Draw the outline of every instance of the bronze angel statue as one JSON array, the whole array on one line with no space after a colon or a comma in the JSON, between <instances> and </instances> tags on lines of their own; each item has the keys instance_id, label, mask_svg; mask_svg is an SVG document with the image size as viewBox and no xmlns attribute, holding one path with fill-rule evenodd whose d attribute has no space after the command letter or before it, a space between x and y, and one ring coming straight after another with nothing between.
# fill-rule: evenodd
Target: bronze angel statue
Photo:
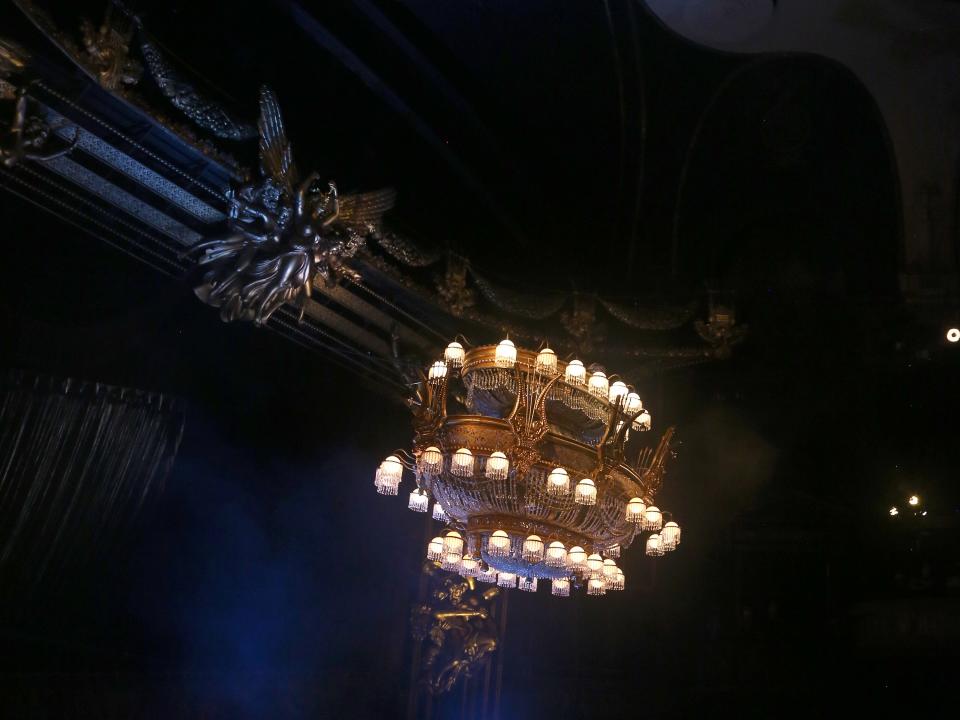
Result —
<instances>
[{"instance_id":1,"label":"bronze angel statue","mask_svg":"<svg viewBox=\"0 0 960 720\"><path fill-rule=\"evenodd\" d=\"M197 263L203 276L194 291L202 301L221 309L221 316L226 322L244 318L262 326L278 308L287 303L298 303L302 313L317 276L329 285L345 277L359 282L359 275L343 263L359 250L369 235L378 232L382 215L393 206L395 192L391 189L341 196L331 181L323 191L318 186L319 175L315 172L300 181L275 94L265 86L261 91L258 129L262 180L228 192L228 236L195 245L184 254L202 253Z\"/></svg>"}]
</instances>

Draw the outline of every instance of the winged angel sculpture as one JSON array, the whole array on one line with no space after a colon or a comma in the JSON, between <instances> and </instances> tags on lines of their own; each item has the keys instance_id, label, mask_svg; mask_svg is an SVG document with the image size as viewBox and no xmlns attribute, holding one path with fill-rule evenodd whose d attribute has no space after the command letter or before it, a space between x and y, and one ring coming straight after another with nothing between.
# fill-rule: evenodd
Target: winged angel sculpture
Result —
<instances>
[{"instance_id":1,"label":"winged angel sculpture","mask_svg":"<svg viewBox=\"0 0 960 720\"><path fill-rule=\"evenodd\" d=\"M344 277L359 282L359 275L343 263L358 252L368 236L377 232L383 214L393 206L395 194L392 189L341 196L332 181L321 191L316 171L300 181L275 94L264 86L260 96L259 147L262 180L228 192L228 236L195 245L184 254L203 253L197 262L203 277L194 290L201 300L220 309L223 321L243 319L262 326L278 308L287 303L299 303L301 320L317 276L330 286Z\"/></svg>"}]
</instances>

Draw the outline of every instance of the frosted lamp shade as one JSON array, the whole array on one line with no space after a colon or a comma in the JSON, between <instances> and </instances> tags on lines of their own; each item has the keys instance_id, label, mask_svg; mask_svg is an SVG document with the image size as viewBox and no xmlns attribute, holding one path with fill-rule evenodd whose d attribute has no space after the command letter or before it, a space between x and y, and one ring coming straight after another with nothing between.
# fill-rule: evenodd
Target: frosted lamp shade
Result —
<instances>
[{"instance_id":1,"label":"frosted lamp shade","mask_svg":"<svg viewBox=\"0 0 960 720\"><path fill-rule=\"evenodd\" d=\"M540 372L553 374L556 373L558 364L555 352L549 348L545 348L538 353L536 360L535 369Z\"/></svg>"},{"instance_id":2,"label":"frosted lamp shade","mask_svg":"<svg viewBox=\"0 0 960 720\"><path fill-rule=\"evenodd\" d=\"M487 460L486 465L485 474L488 479L501 480L506 479L509 467L509 462L505 454L499 451L495 451Z\"/></svg>"},{"instance_id":3,"label":"frosted lamp shade","mask_svg":"<svg viewBox=\"0 0 960 720\"><path fill-rule=\"evenodd\" d=\"M624 412L630 415L634 414L641 410L643 406L640 396L634 392L629 392L625 398Z\"/></svg>"},{"instance_id":4,"label":"frosted lamp shade","mask_svg":"<svg viewBox=\"0 0 960 720\"><path fill-rule=\"evenodd\" d=\"M505 588L516 588L517 576L512 573L502 572L498 573L497 582L498 586Z\"/></svg>"},{"instance_id":5,"label":"frosted lamp shade","mask_svg":"<svg viewBox=\"0 0 960 720\"><path fill-rule=\"evenodd\" d=\"M625 517L626 521L636 524L641 524L644 519L644 514L647 508L642 499L634 497L627 504Z\"/></svg>"},{"instance_id":6,"label":"frosted lamp shade","mask_svg":"<svg viewBox=\"0 0 960 720\"><path fill-rule=\"evenodd\" d=\"M665 523L660 533L663 545L665 551L674 551L680 542L681 529L677 523L673 521Z\"/></svg>"},{"instance_id":7,"label":"frosted lamp shade","mask_svg":"<svg viewBox=\"0 0 960 720\"><path fill-rule=\"evenodd\" d=\"M659 534L654 533L648 537L646 544L646 556L657 557L664 555L664 550L661 538Z\"/></svg>"},{"instance_id":8,"label":"frosted lamp shade","mask_svg":"<svg viewBox=\"0 0 960 720\"><path fill-rule=\"evenodd\" d=\"M606 584L602 577L591 577L587 582L587 594L593 596L603 596L606 592Z\"/></svg>"},{"instance_id":9,"label":"frosted lamp shade","mask_svg":"<svg viewBox=\"0 0 960 720\"><path fill-rule=\"evenodd\" d=\"M636 419L634 424L637 429L646 431L651 429L652 419L650 413L645 409Z\"/></svg>"},{"instance_id":10,"label":"frosted lamp shade","mask_svg":"<svg viewBox=\"0 0 960 720\"><path fill-rule=\"evenodd\" d=\"M619 591L624 589L625 583L625 577L623 572L618 567L617 573L613 581L608 583L610 589Z\"/></svg>"},{"instance_id":11,"label":"frosted lamp shade","mask_svg":"<svg viewBox=\"0 0 960 720\"><path fill-rule=\"evenodd\" d=\"M563 496L569 494L569 476L566 470L562 468L556 468L548 475L547 488L548 494L555 496Z\"/></svg>"},{"instance_id":12,"label":"frosted lamp shade","mask_svg":"<svg viewBox=\"0 0 960 720\"><path fill-rule=\"evenodd\" d=\"M452 368L458 368L462 367L465 355L464 347L458 342L454 341L449 343L444 352L444 358L448 366Z\"/></svg>"},{"instance_id":13,"label":"frosted lamp shade","mask_svg":"<svg viewBox=\"0 0 960 720\"><path fill-rule=\"evenodd\" d=\"M462 477L467 477L473 475L474 459L470 450L466 448L460 448L454 454L451 460L451 467L450 471L455 475Z\"/></svg>"},{"instance_id":14,"label":"frosted lamp shade","mask_svg":"<svg viewBox=\"0 0 960 720\"><path fill-rule=\"evenodd\" d=\"M572 546L567 554L567 565L572 569L584 569L587 558L587 554L583 548L579 546Z\"/></svg>"},{"instance_id":15,"label":"frosted lamp shade","mask_svg":"<svg viewBox=\"0 0 960 720\"><path fill-rule=\"evenodd\" d=\"M545 554L545 564L550 567L560 568L565 566L567 557L567 552L562 542L554 541L549 544Z\"/></svg>"},{"instance_id":16,"label":"frosted lamp shade","mask_svg":"<svg viewBox=\"0 0 960 720\"><path fill-rule=\"evenodd\" d=\"M536 535L529 535L523 543L522 554L522 559L531 563L538 563L544 559L544 544L541 538Z\"/></svg>"},{"instance_id":17,"label":"frosted lamp shade","mask_svg":"<svg viewBox=\"0 0 960 720\"><path fill-rule=\"evenodd\" d=\"M604 577L608 582L617 576L618 568L616 564L612 559L608 558L603 560L602 573Z\"/></svg>"},{"instance_id":18,"label":"frosted lamp shade","mask_svg":"<svg viewBox=\"0 0 960 720\"><path fill-rule=\"evenodd\" d=\"M629 392L626 384L621 381L616 381L609 387L608 398L610 403L615 404L621 401L621 399L625 398Z\"/></svg>"},{"instance_id":19,"label":"frosted lamp shade","mask_svg":"<svg viewBox=\"0 0 960 720\"><path fill-rule=\"evenodd\" d=\"M442 569L452 572L456 572L460 570L461 562L461 555L450 552L445 552L441 564Z\"/></svg>"},{"instance_id":20,"label":"frosted lamp shade","mask_svg":"<svg viewBox=\"0 0 960 720\"><path fill-rule=\"evenodd\" d=\"M442 558L444 545L444 540L440 537L435 537L428 543L426 556L430 560L438 561Z\"/></svg>"},{"instance_id":21,"label":"frosted lamp shade","mask_svg":"<svg viewBox=\"0 0 960 720\"><path fill-rule=\"evenodd\" d=\"M537 578L533 577L529 578L521 577L519 581L519 589L523 591L530 592L537 592Z\"/></svg>"},{"instance_id":22,"label":"frosted lamp shade","mask_svg":"<svg viewBox=\"0 0 960 720\"><path fill-rule=\"evenodd\" d=\"M586 371L583 363L579 360L574 359L569 362L565 369L565 381L570 384L575 385L583 385L586 377Z\"/></svg>"},{"instance_id":23,"label":"frosted lamp shade","mask_svg":"<svg viewBox=\"0 0 960 720\"><path fill-rule=\"evenodd\" d=\"M444 552L458 555L458 556L462 557L464 548L464 542L462 536L456 531L451 531L444 536L443 545L444 543Z\"/></svg>"},{"instance_id":24,"label":"frosted lamp shade","mask_svg":"<svg viewBox=\"0 0 960 720\"><path fill-rule=\"evenodd\" d=\"M606 553L607 556L615 559L620 558L621 554L621 547L618 543L607 548Z\"/></svg>"},{"instance_id":25,"label":"frosted lamp shade","mask_svg":"<svg viewBox=\"0 0 960 720\"><path fill-rule=\"evenodd\" d=\"M442 467L442 454L439 448L432 446L428 446L421 454L420 459L421 467L426 471L432 473L439 473Z\"/></svg>"},{"instance_id":26,"label":"frosted lamp shade","mask_svg":"<svg viewBox=\"0 0 960 720\"><path fill-rule=\"evenodd\" d=\"M603 558L598 554L594 553L594 554L589 555L586 561L586 566L591 573L597 573L603 569Z\"/></svg>"},{"instance_id":27,"label":"frosted lamp shade","mask_svg":"<svg viewBox=\"0 0 960 720\"><path fill-rule=\"evenodd\" d=\"M427 493L418 488L411 492L408 503L408 508L416 512L426 512L429 504L429 497Z\"/></svg>"},{"instance_id":28,"label":"frosted lamp shade","mask_svg":"<svg viewBox=\"0 0 960 720\"><path fill-rule=\"evenodd\" d=\"M479 564L478 560L468 553L462 557L460 564L460 572L465 577L477 577Z\"/></svg>"},{"instance_id":29,"label":"frosted lamp shade","mask_svg":"<svg viewBox=\"0 0 960 720\"><path fill-rule=\"evenodd\" d=\"M389 495L397 495L398 491L398 487L402 477L403 466L399 459L395 456L391 455L384 460L380 465L375 476L375 487L380 494Z\"/></svg>"},{"instance_id":30,"label":"frosted lamp shade","mask_svg":"<svg viewBox=\"0 0 960 720\"><path fill-rule=\"evenodd\" d=\"M447 364L443 361L436 361L430 366L428 373L428 379L432 382L438 382L445 378L447 373Z\"/></svg>"},{"instance_id":31,"label":"frosted lamp shade","mask_svg":"<svg viewBox=\"0 0 960 720\"><path fill-rule=\"evenodd\" d=\"M570 593L570 580L563 578L560 578L551 580L551 589L552 595L560 597L568 597Z\"/></svg>"},{"instance_id":32,"label":"frosted lamp shade","mask_svg":"<svg viewBox=\"0 0 960 720\"><path fill-rule=\"evenodd\" d=\"M508 339L504 339L498 345L495 351L495 366L503 368L513 368L516 362L517 355L517 351L513 342Z\"/></svg>"},{"instance_id":33,"label":"frosted lamp shade","mask_svg":"<svg viewBox=\"0 0 960 720\"><path fill-rule=\"evenodd\" d=\"M440 502L435 502L433 508L432 515L433 519L442 522L446 522L448 519L448 517Z\"/></svg>"},{"instance_id":34,"label":"frosted lamp shade","mask_svg":"<svg viewBox=\"0 0 960 720\"><path fill-rule=\"evenodd\" d=\"M588 382L588 390L594 395L606 399L608 398L609 385L607 377L604 372L598 371L592 374Z\"/></svg>"},{"instance_id":35,"label":"frosted lamp shade","mask_svg":"<svg viewBox=\"0 0 960 720\"><path fill-rule=\"evenodd\" d=\"M487 548L489 554L494 557L506 557L510 552L511 543L508 534L504 531L500 530L496 530L489 536Z\"/></svg>"},{"instance_id":36,"label":"frosted lamp shade","mask_svg":"<svg viewBox=\"0 0 960 720\"><path fill-rule=\"evenodd\" d=\"M577 483L574 499L576 503L583 505L596 505L597 493L595 484L592 479L586 478Z\"/></svg>"},{"instance_id":37,"label":"frosted lamp shade","mask_svg":"<svg viewBox=\"0 0 960 720\"><path fill-rule=\"evenodd\" d=\"M642 530L647 531L659 531L662 526L662 513L655 505L650 505L644 512L644 517L642 523Z\"/></svg>"}]
</instances>

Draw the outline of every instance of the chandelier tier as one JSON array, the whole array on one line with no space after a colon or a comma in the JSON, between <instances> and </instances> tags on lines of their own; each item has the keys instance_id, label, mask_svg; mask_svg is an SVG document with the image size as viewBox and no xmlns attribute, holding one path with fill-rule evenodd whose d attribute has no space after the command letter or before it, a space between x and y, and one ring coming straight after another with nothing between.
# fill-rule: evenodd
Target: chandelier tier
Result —
<instances>
[{"instance_id":1,"label":"chandelier tier","mask_svg":"<svg viewBox=\"0 0 960 720\"><path fill-rule=\"evenodd\" d=\"M446 522L447 530L428 545L427 557L462 576L536 592L538 578L552 581L552 595L566 597L571 586L585 588L593 596L624 588L624 572L615 564L621 550L646 533L646 554L657 557L674 550L680 543L680 528L672 519L664 526L664 514L653 501L661 487L674 428L667 429L656 446L641 441L653 422L638 393L622 380L588 368L579 360L561 361L551 349L526 350L507 339L499 344L466 349L456 341L424 372L410 403L414 418L413 452L398 450L381 463L374 480L378 493L396 496L404 469L412 473L416 483L408 503L411 510L427 512L429 498L435 500L433 518Z\"/></svg>"}]
</instances>

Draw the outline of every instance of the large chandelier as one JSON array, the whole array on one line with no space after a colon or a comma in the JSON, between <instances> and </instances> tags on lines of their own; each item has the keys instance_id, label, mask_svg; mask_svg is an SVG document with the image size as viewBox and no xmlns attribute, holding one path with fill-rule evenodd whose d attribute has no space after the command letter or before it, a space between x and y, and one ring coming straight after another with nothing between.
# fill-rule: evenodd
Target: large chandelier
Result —
<instances>
[{"instance_id":1,"label":"large chandelier","mask_svg":"<svg viewBox=\"0 0 960 720\"><path fill-rule=\"evenodd\" d=\"M507 338L498 344L465 349L459 342L451 342L443 356L425 371L410 403L414 422L413 449L396 451L379 464L374 487L383 495L397 495L405 469L416 480L407 507L418 512L427 512L433 499L432 517L446 524L445 530L428 544L426 556L444 569L504 587L536 592L539 581L550 580L552 595L568 596L572 588L583 588L591 596L624 589L625 575L616 563L621 551L643 537L646 554L655 558L678 548L681 528L656 506L655 497L662 484L673 428L668 428L656 446L641 441L653 422L638 393L624 382L574 359L563 363L549 347L536 351L518 348Z\"/></svg>"}]
</instances>

